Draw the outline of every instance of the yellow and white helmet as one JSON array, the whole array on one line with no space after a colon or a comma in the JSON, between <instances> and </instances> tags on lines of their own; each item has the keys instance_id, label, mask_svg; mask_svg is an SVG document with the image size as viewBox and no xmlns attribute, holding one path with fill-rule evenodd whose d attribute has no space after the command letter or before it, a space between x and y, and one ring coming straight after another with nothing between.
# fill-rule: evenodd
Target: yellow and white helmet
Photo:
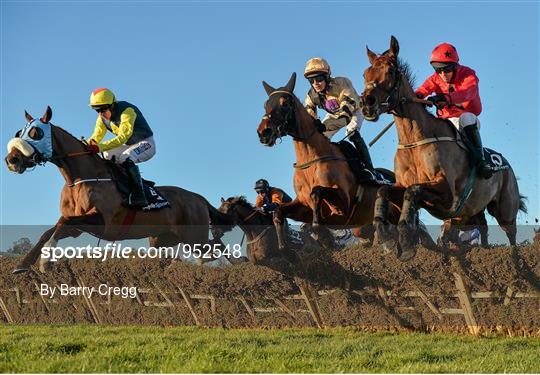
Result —
<instances>
[{"instance_id":1,"label":"yellow and white helmet","mask_svg":"<svg viewBox=\"0 0 540 375\"><path fill-rule=\"evenodd\" d=\"M330 75L331 71L330 67L326 60L320 57L316 57L307 61L304 74L305 78L309 78L318 75L323 74Z\"/></svg>"},{"instance_id":2,"label":"yellow and white helmet","mask_svg":"<svg viewBox=\"0 0 540 375\"><path fill-rule=\"evenodd\" d=\"M89 105L91 107L99 107L113 104L115 101L115 96L112 91L106 88L98 88L91 93Z\"/></svg>"}]
</instances>

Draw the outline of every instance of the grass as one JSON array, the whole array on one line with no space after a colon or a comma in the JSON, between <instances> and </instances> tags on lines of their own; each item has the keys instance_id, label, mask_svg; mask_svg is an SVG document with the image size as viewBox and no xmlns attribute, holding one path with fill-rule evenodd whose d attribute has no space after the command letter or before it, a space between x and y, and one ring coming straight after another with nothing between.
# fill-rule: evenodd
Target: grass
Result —
<instances>
[{"instance_id":1,"label":"grass","mask_svg":"<svg viewBox=\"0 0 540 375\"><path fill-rule=\"evenodd\" d=\"M476 337L439 334L369 333L349 328L320 330L314 329L229 329L218 329L175 327L67 325L28 325L24 326L0 325L0 372L117 372L278 372L453 372L457 373L468 372L518 372L523 373L540 372L540 338Z\"/></svg>"}]
</instances>

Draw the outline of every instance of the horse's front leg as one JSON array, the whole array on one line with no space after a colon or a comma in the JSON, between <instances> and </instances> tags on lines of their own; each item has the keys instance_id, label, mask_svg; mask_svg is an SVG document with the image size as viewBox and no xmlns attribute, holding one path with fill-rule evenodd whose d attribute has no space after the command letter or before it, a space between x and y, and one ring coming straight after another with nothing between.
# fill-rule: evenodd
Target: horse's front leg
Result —
<instances>
[{"instance_id":1,"label":"horse's front leg","mask_svg":"<svg viewBox=\"0 0 540 375\"><path fill-rule=\"evenodd\" d=\"M291 202L278 206L274 211L273 216L273 220L276 230L279 250L283 251L286 246L285 239L286 237L284 221L285 218L290 218L296 221L307 223L311 222L312 210L305 206L296 198Z\"/></svg>"},{"instance_id":2,"label":"horse's front leg","mask_svg":"<svg viewBox=\"0 0 540 375\"><path fill-rule=\"evenodd\" d=\"M39 257L42 253L42 247L51 248L55 247L58 241L64 238L71 237L77 237L83 232L87 232L99 236L104 230L104 221L100 212L87 215L64 217L60 217L55 227L49 229L41 236L39 241L25 257L19 265L11 272L19 273L28 271L31 266L40 258L40 265L39 270L44 273L50 262L48 258Z\"/></svg>"},{"instance_id":3,"label":"horse's front leg","mask_svg":"<svg viewBox=\"0 0 540 375\"><path fill-rule=\"evenodd\" d=\"M379 188L377 192L377 196L374 208L374 217L373 224L375 229L374 238L374 245L380 245L388 252L397 251L398 246L397 237L397 230L396 225L399 219L399 214L400 210L397 207L401 208L403 201L403 196L405 191L404 187L394 185L390 186L385 185ZM392 210L390 210L390 206L392 203Z\"/></svg>"},{"instance_id":4,"label":"horse's front leg","mask_svg":"<svg viewBox=\"0 0 540 375\"><path fill-rule=\"evenodd\" d=\"M397 256L402 260L408 260L413 258L416 253L416 248L419 242L417 223L417 213L419 209L423 208L422 205L429 201L430 206L441 206L452 202L452 195L445 180L441 179L432 182L412 185L406 189L404 194L402 210L398 225L398 235L401 254Z\"/></svg>"},{"instance_id":5,"label":"horse's front leg","mask_svg":"<svg viewBox=\"0 0 540 375\"><path fill-rule=\"evenodd\" d=\"M398 236L401 253L397 256L402 260L408 260L413 258L416 254L416 246L418 245L419 241L417 229L417 212L419 208L418 205L423 196L423 187L419 184L411 186L405 190L402 210L398 225Z\"/></svg>"}]
</instances>

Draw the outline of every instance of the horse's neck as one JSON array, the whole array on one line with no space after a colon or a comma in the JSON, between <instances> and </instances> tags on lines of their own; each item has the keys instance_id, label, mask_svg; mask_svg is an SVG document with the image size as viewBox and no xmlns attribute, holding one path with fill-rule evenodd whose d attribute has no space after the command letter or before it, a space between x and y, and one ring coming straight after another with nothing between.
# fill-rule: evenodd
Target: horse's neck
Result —
<instances>
[{"instance_id":1,"label":"horse's neck","mask_svg":"<svg viewBox=\"0 0 540 375\"><path fill-rule=\"evenodd\" d=\"M296 119L301 138L294 139L294 142L297 159L297 163L301 164L322 156L331 154L331 144L327 138L316 129L314 129L315 125L313 119L300 103L300 108L297 109Z\"/></svg>"},{"instance_id":2,"label":"horse's neck","mask_svg":"<svg viewBox=\"0 0 540 375\"><path fill-rule=\"evenodd\" d=\"M398 135L398 140L400 144L412 143L420 140L437 136L451 136L453 135L450 127L440 126L440 120L435 118L425 110L422 104L412 102L408 102L401 105L399 114L394 114L394 119ZM399 94L399 98L411 98L415 95L408 81L404 78L402 87Z\"/></svg>"},{"instance_id":3,"label":"horse's neck","mask_svg":"<svg viewBox=\"0 0 540 375\"><path fill-rule=\"evenodd\" d=\"M252 215L253 211L248 211L247 206L245 208L247 212L242 214L240 218L241 223L239 225L246 235L251 236L257 236L263 230L257 230L263 226L270 225L272 224L267 224L262 221L264 221L261 213L255 213L255 215ZM245 219L249 219L246 221Z\"/></svg>"},{"instance_id":4,"label":"horse's neck","mask_svg":"<svg viewBox=\"0 0 540 375\"><path fill-rule=\"evenodd\" d=\"M93 178L102 177L100 178L108 177L108 171L104 161L100 160L96 155L85 155L81 156L76 156L60 158L53 162L59 169L67 184L70 184L80 179ZM67 155L71 153L84 152L85 150L81 142L60 129L55 129L53 136L54 147L56 152L59 156Z\"/></svg>"}]
</instances>

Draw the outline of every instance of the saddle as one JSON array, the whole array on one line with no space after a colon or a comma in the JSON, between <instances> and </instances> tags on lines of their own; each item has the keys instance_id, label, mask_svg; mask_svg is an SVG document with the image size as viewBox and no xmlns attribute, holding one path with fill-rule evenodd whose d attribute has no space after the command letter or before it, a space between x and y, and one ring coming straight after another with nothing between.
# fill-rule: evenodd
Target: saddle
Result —
<instances>
[{"instance_id":1,"label":"saddle","mask_svg":"<svg viewBox=\"0 0 540 375\"><path fill-rule=\"evenodd\" d=\"M121 166L110 160L106 160L108 169L109 169L116 186L122 197L122 206L131 207L128 203L129 201L129 197L132 191L131 189L130 180L125 170ZM148 180L142 179L144 187L144 193L149 205L140 210L147 211L155 210L171 206L170 204L156 188L154 188L155 182Z\"/></svg>"},{"instance_id":2,"label":"saddle","mask_svg":"<svg viewBox=\"0 0 540 375\"><path fill-rule=\"evenodd\" d=\"M388 185L393 185L395 182L395 177L391 172L381 168L377 168L371 169L366 166L358 156L357 150L355 148L350 142L343 140L339 142L331 142L337 146L346 158L350 168L355 176L359 184Z\"/></svg>"}]
</instances>

